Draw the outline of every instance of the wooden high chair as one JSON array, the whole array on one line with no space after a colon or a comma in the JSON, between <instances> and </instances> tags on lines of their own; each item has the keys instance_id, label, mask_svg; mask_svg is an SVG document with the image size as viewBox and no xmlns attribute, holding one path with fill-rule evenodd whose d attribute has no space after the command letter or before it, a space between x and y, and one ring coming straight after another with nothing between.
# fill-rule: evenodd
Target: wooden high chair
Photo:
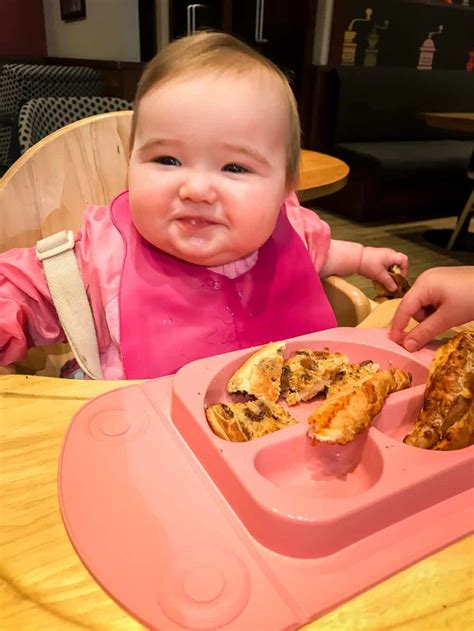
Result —
<instances>
[{"instance_id":1,"label":"wooden high chair","mask_svg":"<svg viewBox=\"0 0 474 631\"><path fill-rule=\"evenodd\" d=\"M16 247L34 246L38 240L61 230L68 229L75 231L81 227L83 210L90 204L107 204L120 192L126 188L127 180L128 148L131 126L132 112L122 111L93 116L73 123L49 135L28 150L13 164L0 181L0 252ZM371 303L363 292L340 277L330 277L324 280L324 287L341 326L355 326L371 312ZM68 344L30 350L27 360L18 365L20 370L57 377L61 366L70 355Z\"/></svg>"}]
</instances>

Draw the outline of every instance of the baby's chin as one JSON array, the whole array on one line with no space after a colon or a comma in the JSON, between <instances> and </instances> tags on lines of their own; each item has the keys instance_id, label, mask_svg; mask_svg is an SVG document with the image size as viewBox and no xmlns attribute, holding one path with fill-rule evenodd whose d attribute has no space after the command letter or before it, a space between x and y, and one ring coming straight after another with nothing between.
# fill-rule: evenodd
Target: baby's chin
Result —
<instances>
[{"instance_id":1,"label":"baby's chin","mask_svg":"<svg viewBox=\"0 0 474 631\"><path fill-rule=\"evenodd\" d=\"M205 267L211 267L222 266L248 256L251 252L246 252L241 254L234 252L229 252L217 251L205 248L198 248L196 249L187 247L179 250L173 249L173 251L169 250L167 252L175 257L191 264L198 265Z\"/></svg>"},{"instance_id":2,"label":"baby's chin","mask_svg":"<svg viewBox=\"0 0 474 631\"><path fill-rule=\"evenodd\" d=\"M191 264L198 265L205 267L215 267L225 265L244 257L245 255L240 256L236 255L212 255L184 253L179 254L177 253L172 254L177 258L178 258Z\"/></svg>"},{"instance_id":3,"label":"baby's chin","mask_svg":"<svg viewBox=\"0 0 474 631\"><path fill-rule=\"evenodd\" d=\"M221 244L204 239L192 238L180 243L162 244L162 249L173 256L189 263L206 267L212 267L224 265L233 262L251 253L247 251L240 253L230 248L225 248L224 244Z\"/></svg>"}]
</instances>

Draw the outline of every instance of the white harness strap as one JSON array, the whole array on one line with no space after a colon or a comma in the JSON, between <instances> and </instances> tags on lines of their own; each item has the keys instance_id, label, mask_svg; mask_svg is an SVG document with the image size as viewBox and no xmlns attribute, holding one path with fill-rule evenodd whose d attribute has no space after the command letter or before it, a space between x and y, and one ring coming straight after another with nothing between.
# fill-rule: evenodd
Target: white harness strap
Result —
<instances>
[{"instance_id":1,"label":"white harness strap","mask_svg":"<svg viewBox=\"0 0 474 631\"><path fill-rule=\"evenodd\" d=\"M87 375L93 379L102 379L96 331L90 305L87 296L74 251L74 236L72 231L61 231L37 242L36 249L37 258L42 262L47 282L59 319L78 364Z\"/></svg>"}]
</instances>

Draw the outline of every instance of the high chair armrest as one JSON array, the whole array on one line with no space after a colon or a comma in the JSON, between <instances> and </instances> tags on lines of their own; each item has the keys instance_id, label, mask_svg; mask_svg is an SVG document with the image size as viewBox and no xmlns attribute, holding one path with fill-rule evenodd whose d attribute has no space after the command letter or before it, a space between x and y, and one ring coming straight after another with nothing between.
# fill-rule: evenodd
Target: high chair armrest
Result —
<instances>
[{"instance_id":1,"label":"high chair armrest","mask_svg":"<svg viewBox=\"0 0 474 631\"><path fill-rule=\"evenodd\" d=\"M401 299L390 299L392 300L387 300L381 303L377 303L373 301L370 301L373 305L372 311L357 325L360 328L389 328L390 326ZM409 326L411 329L417 323L410 319Z\"/></svg>"},{"instance_id":2,"label":"high chair armrest","mask_svg":"<svg viewBox=\"0 0 474 631\"><path fill-rule=\"evenodd\" d=\"M0 376L4 375L15 374L16 374L16 368L14 364L4 366L0 366Z\"/></svg>"},{"instance_id":3,"label":"high chair armrest","mask_svg":"<svg viewBox=\"0 0 474 631\"><path fill-rule=\"evenodd\" d=\"M339 326L356 326L369 315L372 309L371 302L364 292L341 277L333 275L322 279L323 287L335 314L337 322Z\"/></svg>"}]
</instances>

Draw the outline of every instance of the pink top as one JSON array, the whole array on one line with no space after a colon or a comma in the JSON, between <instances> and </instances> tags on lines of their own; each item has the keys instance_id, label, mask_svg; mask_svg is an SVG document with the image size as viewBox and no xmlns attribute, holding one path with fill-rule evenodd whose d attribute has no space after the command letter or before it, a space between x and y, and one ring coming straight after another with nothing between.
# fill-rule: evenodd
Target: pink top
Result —
<instances>
[{"instance_id":1,"label":"pink top","mask_svg":"<svg viewBox=\"0 0 474 631\"><path fill-rule=\"evenodd\" d=\"M120 379L124 377L119 335L119 288L125 252L123 239L111 219L110 206L92 206L85 210L82 228L76 237L75 252L91 305L97 333L102 372L105 379ZM0 365L6 365L22 359L29 347L46 345L66 341L65 336L55 310L44 275L42 265L36 258L35 248L14 249L0 255ZM285 202L287 216L291 224L306 245L316 271L320 272L327 258L331 240L329 226L313 212L300 206L296 196L292 194ZM249 262L248 257L240 265L247 270ZM241 273L237 262L236 274Z\"/></svg>"}]
</instances>

